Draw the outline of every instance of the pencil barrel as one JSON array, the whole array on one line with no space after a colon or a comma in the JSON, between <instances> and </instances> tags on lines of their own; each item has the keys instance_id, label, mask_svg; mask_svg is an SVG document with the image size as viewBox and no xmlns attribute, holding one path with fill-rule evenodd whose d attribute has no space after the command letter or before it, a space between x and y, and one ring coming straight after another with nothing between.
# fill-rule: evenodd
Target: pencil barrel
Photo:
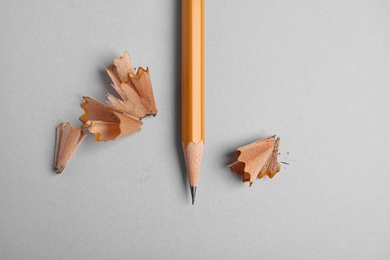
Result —
<instances>
[{"instance_id":1,"label":"pencil barrel","mask_svg":"<svg viewBox=\"0 0 390 260\"><path fill-rule=\"evenodd\" d=\"M182 0L182 140L184 145L187 146L189 142L198 143L204 139L204 0Z\"/></svg>"}]
</instances>

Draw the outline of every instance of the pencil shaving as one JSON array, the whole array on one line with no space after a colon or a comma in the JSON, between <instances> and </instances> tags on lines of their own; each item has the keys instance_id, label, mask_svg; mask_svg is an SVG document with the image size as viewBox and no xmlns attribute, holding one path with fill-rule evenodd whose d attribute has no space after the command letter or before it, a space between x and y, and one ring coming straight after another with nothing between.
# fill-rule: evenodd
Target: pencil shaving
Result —
<instances>
[{"instance_id":1,"label":"pencil shaving","mask_svg":"<svg viewBox=\"0 0 390 260\"><path fill-rule=\"evenodd\" d=\"M141 118L148 115L156 115L157 111L150 77L149 68L144 69L140 66L135 73L134 71L128 54L126 51L122 58L115 58L114 63L108 68L105 69L113 82L113 87L122 99L123 104L119 100L112 96L109 97L109 103L116 108L119 108L127 105L128 113ZM138 111L132 111L131 107L136 107Z\"/></svg>"},{"instance_id":2,"label":"pencil shaving","mask_svg":"<svg viewBox=\"0 0 390 260\"><path fill-rule=\"evenodd\" d=\"M85 139L87 131L91 133L95 136L95 141L105 141L114 140L140 131L142 124L141 118L150 115L156 115L157 111L148 68L146 70L140 67L134 72L128 52L125 51L123 57L114 59L114 63L106 70L113 82L112 86L121 98L117 98L110 94L107 95L106 105L88 96L84 96L84 102L81 106L85 113L80 118L84 125L77 128L72 128L68 123L64 123L58 126L55 165L57 173L61 173L67 163L71 158L81 143Z\"/></svg>"},{"instance_id":3,"label":"pencil shaving","mask_svg":"<svg viewBox=\"0 0 390 260\"><path fill-rule=\"evenodd\" d=\"M230 167L233 173L242 175L242 182L249 182L251 187L256 177L260 179L266 175L270 178L274 177L276 173L280 171L280 163L277 161L278 157L278 153L280 138L275 139L275 136L270 136L270 137L260 140L254 142L236 149L237 161L227 166Z\"/></svg>"},{"instance_id":4,"label":"pencil shaving","mask_svg":"<svg viewBox=\"0 0 390 260\"><path fill-rule=\"evenodd\" d=\"M120 86L120 83L125 83L129 82L129 78L128 74L134 72L131 62L130 57L127 51L125 51L123 56L120 58L116 57L114 58L114 62L109 68L105 68L108 74L116 86Z\"/></svg>"},{"instance_id":5,"label":"pencil shaving","mask_svg":"<svg viewBox=\"0 0 390 260\"><path fill-rule=\"evenodd\" d=\"M122 113L117 111L111 107L101 103L89 97L83 97L85 101L82 106L85 112L79 119L84 122L86 127L95 137L95 141L105 141L114 140L140 131L142 123L139 118L128 114Z\"/></svg>"},{"instance_id":6,"label":"pencil shaving","mask_svg":"<svg viewBox=\"0 0 390 260\"><path fill-rule=\"evenodd\" d=\"M126 50L121 58L115 58L113 64L106 70L113 82L112 86L121 98L117 98L110 94L107 94L107 105L101 103L89 97L84 97L85 102L81 105L85 112L79 119L84 122L91 121L91 125L88 130L95 135L95 141L103 141L114 140L134 133L140 131L142 123L140 119L149 115L156 115L157 111L148 68L145 70L141 67L134 73L129 54Z\"/></svg>"},{"instance_id":7,"label":"pencil shaving","mask_svg":"<svg viewBox=\"0 0 390 260\"><path fill-rule=\"evenodd\" d=\"M72 128L68 121L57 126L57 136L55 154L55 161L54 165L57 174L60 174L64 169L67 164L79 147L84 140L87 135L82 129L82 127Z\"/></svg>"}]
</instances>

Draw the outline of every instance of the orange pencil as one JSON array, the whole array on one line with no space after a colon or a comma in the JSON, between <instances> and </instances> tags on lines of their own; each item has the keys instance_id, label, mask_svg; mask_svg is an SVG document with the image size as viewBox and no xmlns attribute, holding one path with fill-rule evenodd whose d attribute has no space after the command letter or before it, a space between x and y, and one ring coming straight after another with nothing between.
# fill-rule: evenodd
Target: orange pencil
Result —
<instances>
[{"instance_id":1,"label":"orange pencil","mask_svg":"<svg viewBox=\"0 0 390 260\"><path fill-rule=\"evenodd\" d=\"M204 147L204 54L204 0L182 0L182 141L187 170L192 198L192 204L194 204L196 191L198 184L198 178Z\"/></svg>"}]
</instances>

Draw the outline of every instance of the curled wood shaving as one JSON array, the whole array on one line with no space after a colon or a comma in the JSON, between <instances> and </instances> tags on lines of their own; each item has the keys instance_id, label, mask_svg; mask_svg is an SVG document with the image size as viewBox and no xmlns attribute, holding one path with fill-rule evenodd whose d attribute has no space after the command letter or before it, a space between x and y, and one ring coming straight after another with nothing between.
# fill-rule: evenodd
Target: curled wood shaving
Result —
<instances>
[{"instance_id":1,"label":"curled wood shaving","mask_svg":"<svg viewBox=\"0 0 390 260\"><path fill-rule=\"evenodd\" d=\"M85 101L82 105L85 112L80 118L81 121L85 122L85 126L91 133L95 135L95 141L105 141L118 139L118 138L132 134L141 130L142 123L139 117L133 116L129 114L123 113L109 106L103 104L89 97L83 97Z\"/></svg>"},{"instance_id":2,"label":"curled wood shaving","mask_svg":"<svg viewBox=\"0 0 390 260\"><path fill-rule=\"evenodd\" d=\"M123 102L128 104L127 110L130 114L138 116L141 118L147 115L156 115L157 111L149 72L149 68L144 69L140 66L135 73L131 64L130 58L127 52L125 52L122 58L115 58L114 63L108 68L105 69L113 82L113 87L121 97ZM111 96L109 98L109 103L116 108L121 108L122 104L115 97ZM131 112L130 106L137 107L138 111Z\"/></svg>"},{"instance_id":3,"label":"curled wood shaving","mask_svg":"<svg viewBox=\"0 0 390 260\"><path fill-rule=\"evenodd\" d=\"M80 118L84 125L77 128L72 128L69 123L63 123L58 127L56 147L55 167L60 174L86 136L87 131L95 135L95 141L103 141L114 140L137 132L141 130L142 123L141 118L150 115L156 116L157 111L148 68L144 69L140 67L134 72L129 55L125 50L123 57L114 59L114 63L106 70L113 82L112 86L116 91L120 98L107 93L107 98L106 105L87 96L84 96L84 102L81 106L85 112Z\"/></svg>"},{"instance_id":4,"label":"curled wood shaving","mask_svg":"<svg viewBox=\"0 0 390 260\"><path fill-rule=\"evenodd\" d=\"M104 141L113 140L139 131L142 124L140 119L148 115L156 115L157 111L149 73L149 69L138 68L136 73L133 69L130 58L127 52L124 52L123 58L114 58L114 64L105 69L113 82L112 86L121 98L117 98L110 94L107 95L107 105L101 103L89 97L84 97L85 102L81 105L85 112L80 118L80 120L90 125L89 131L95 135L95 140L100 141Z\"/></svg>"},{"instance_id":5,"label":"curled wood shaving","mask_svg":"<svg viewBox=\"0 0 390 260\"><path fill-rule=\"evenodd\" d=\"M236 150L237 161L236 161L226 167L230 167L233 173L242 175L242 182L249 182L251 187L257 175L259 179L267 175L269 178L273 178L276 173L280 171L280 163L277 161L280 138L275 139L275 136L270 136L270 137L260 140L254 142L238 148Z\"/></svg>"},{"instance_id":6,"label":"curled wood shaving","mask_svg":"<svg viewBox=\"0 0 390 260\"><path fill-rule=\"evenodd\" d=\"M68 122L65 122L57 126L57 139L55 153L55 159L54 166L56 170L57 174L60 174L64 169L66 165L73 155L77 150L86 137L86 133L82 129L82 127L72 128Z\"/></svg>"}]
</instances>

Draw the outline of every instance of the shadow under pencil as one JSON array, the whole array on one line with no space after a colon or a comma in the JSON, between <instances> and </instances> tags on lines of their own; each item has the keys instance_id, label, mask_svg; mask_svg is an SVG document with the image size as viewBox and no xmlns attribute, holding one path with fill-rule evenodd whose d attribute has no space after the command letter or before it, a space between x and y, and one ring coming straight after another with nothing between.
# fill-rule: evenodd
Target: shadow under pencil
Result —
<instances>
[{"instance_id":1,"label":"shadow under pencil","mask_svg":"<svg viewBox=\"0 0 390 260\"><path fill-rule=\"evenodd\" d=\"M182 0L176 0L173 7L174 17L174 41L173 48L174 62L174 66L173 71L180 71L180 73L175 74L174 85L174 112L173 110L174 118L174 131L176 151L177 156L180 166L183 191L184 195L183 196L187 203L189 196L189 187L187 174L185 162L182 145L181 136L181 116L182 118L181 109L182 102L181 97L181 34L181 21L182 19L181 14L182 4Z\"/></svg>"}]
</instances>

